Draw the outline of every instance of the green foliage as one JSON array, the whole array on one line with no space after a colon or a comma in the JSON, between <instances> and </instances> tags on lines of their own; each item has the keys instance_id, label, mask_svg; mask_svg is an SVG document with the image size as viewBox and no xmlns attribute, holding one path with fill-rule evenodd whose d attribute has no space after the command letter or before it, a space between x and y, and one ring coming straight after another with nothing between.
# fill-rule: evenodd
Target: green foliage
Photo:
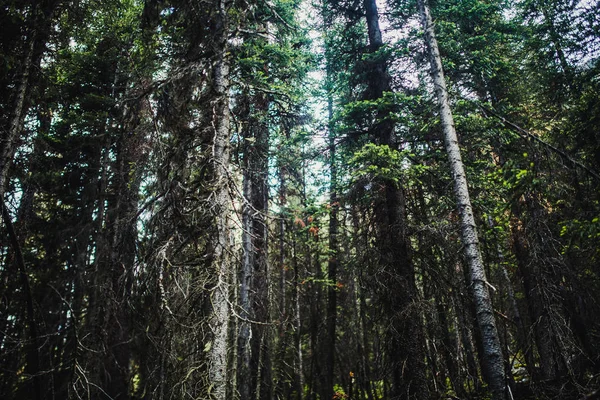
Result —
<instances>
[{"instance_id":1,"label":"green foliage","mask_svg":"<svg viewBox=\"0 0 600 400\"><path fill-rule=\"evenodd\" d=\"M204 326L213 282L208 269L215 216L225 215L232 226L230 254L238 256L239 184L243 157L261 152L260 172L269 178L268 245L271 320L252 328L276 329L262 345L280 355L276 397L299 392L312 396L318 377L302 382L319 368L327 290L334 287L337 298L335 393L340 399L349 394L350 370L355 398L390 396L390 369L398 354L389 355L390 321L412 313L427 329L427 376L444 392L450 389L452 361L476 360L464 272L456 206L421 34L415 27L415 1L378 2L389 29L384 36L392 42L371 53L361 1L335 0L316 4L322 15L299 16L308 4L299 0L227 2L230 27L228 44L232 161L217 180L210 164L214 153L214 112L218 102L211 84L219 48L216 3L175 0L8 1L0 6L0 122L5 133L12 117L32 29L44 40L36 48L17 151L8 174L6 201L16 229L27 271L19 275L5 225L0 226L0 294L3 301L0 391L9 398L29 398L28 387L39 379L49 388L40 398L97 397L100 377L120 354L128 358L114 373L131 373L129 397L141 398L155 392L170 398L203 398L196 387L203 384L207 352L213 349ZM600 195L597 181L554 150L558 149L592 170L600 171L600 82L598 1L577 2L526 0L435 0L431 4L490 285L506 346L516 353L506 360L523 369L544 364L535 330L547 314L533 315L539 301L553 317L549 339L574 380L593 371L585 362L598 359L600 269ZM409 244L409 262L396 270L380 268L384 235L400 232ZM459 383L449 393L462 398L477 397L470 379L479 379L476 365L455 365ZM392 187L402 199L402 221L383 227L384 191ZM375 65L390 72L391 90L376 99L368 93ZM414 278L417 294L408 307L383 316L382 310L397 307L407 275ZM22 277L31 285L34 320L41 340L33 347ZM213 193L221 183L231 189L227 206L216 210ZM334 214L339 220L338 249L330 248L329 221ZM391 127L390 145L379 145L378 128ZM27 371L34 348L41 354L39 371ZM512 299L521 315L526 345L522 347ZM336 280L327 277L330 256L339 260ZM127 331L114 346L106 340L117 328ZM478 107L479 103L507 118L511 126ZM228 279L234 283L238 261L232 256ZM57 6L53 14L35 13L38 5ZM327 165L336 165L338 182L331 183ZM522 384L534 378L521 371L515 378ZM530 351L535 365L528 367L525 352ZM337 199L325 195L334 186ZM329 102L334 117L327 121Z\"/></svg>"},{"instance_id":2,"label":"green foliage","mask_svg":"<svg viewBox=\"0 0 600 400\"><path fill-rule=\"evenodd\" d=\"M600 240L600 217L595 217L590 220L582 220L574 219L561 223L560 232L560 236L565 237L576 238L580 240Z\"/></svg>"},{"instance_id":3,"label":"green foliage","mask_svg":"<svg viewBox=\"0 0 600 400\"><path fill-rule=\"evenodd\" d=\"M400 182L402 175L402 154L386 145L377 145L373 143L368 143L362 147L362 149L356 152L350 162L353 167L353 179L356 181L376 182L381 180L394 182L396 185Z\"/></svg>"}]
</instances>

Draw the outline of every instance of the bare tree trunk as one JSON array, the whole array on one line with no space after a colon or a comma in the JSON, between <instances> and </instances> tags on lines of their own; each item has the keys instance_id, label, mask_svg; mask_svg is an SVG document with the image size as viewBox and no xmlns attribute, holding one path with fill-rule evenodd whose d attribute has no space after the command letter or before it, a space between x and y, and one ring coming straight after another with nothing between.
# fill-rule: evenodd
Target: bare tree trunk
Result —
<instances>
[{"instance_id":1,"label":"bare tree trunk","mask_svg":"<svg viewBox=\"0 0 600 400\"><path fill-rule=\"evenodd\" d=\"M323 346L324 355L323 360L324 377L321 388L322 390L321 398L330 400L333 396L336 331L337 305L337 271L339 263L338 258L338 215L339 205L337 197L337 180L336 147L332 121L333 117L333 101L330 97L328 100L329 124L330 170L330 203L329 228L329 247L328 274L327 278L329 283L328 287L326 313L326 327L327 331Z\"/></svg>"},{"instance_id":2,"label":"bare tree trunk","mask_svg":"<svg viewBox=\"0 0 600 400\"><path fill-rule=\"evenodd\" d=\"M250 156L252 148L250 132L244 132L248 136L244 142L242 189L243 198L242 213L242 263L239 278L239 296L238 303L240 310L240 317L238 330L236 383L240 399L245 400L251 399L252 376L257 372L252 370L251 365L252 350L250 341L252 336L252 330L251 319L254 318L252 311L251 288L255 255L253 250L252 229L253 225L252 221L253 207L251 202L253 197L253 186ZM250 116L249 104L243 104L243 108L246 119ZM246 98L246 102L250 100Z\"/></svg>"},{"instance_id":3,"label":"bare tree trunk","mask_svg":"<svg viewBox=\"0 0 600 400\"><path fill-rule=\"evenodd\" d=\"M465 291L461 290L455 298L454 301L456 313L457 331L457 340L462 346L466 366L467 378L467 385L472 386L472 390L476 392L480 390L481 385L478 368L478 364L476 360L474 342L472 333L473 327L472 322L471 302L466 297ZM461 349L457 347L457 355ZM463 280L461 286L466 286Z\"/></svg>"},{"instance_id":4,"label":"bare tree trunk","mask_svg":"<svg viewBox=\"0 0 600 400\"><path fill-rule=\"evenodd\" d=\"M367 395L367 399L370 400L376 399L373 392L373 386L371 380L372 376L369 355L369 343L366 317L365 313L366 303L364 293L360 292L356 301L357 313L357 321L359 333L359 355L361 366L361 375L358 380L362 385L362 389Z\"/></svg>"},{"instance_id":5,"label":"bare tree trunk","mask_svg":"<svg viewBox=\"0 0 600 400\"><path fill-rule=\"evenodd\" d=\"M269 129L266 119L269 103L265 94L260 93L252 96L244 95L245 100L249 103L243 106L247 124L244 143L243 166L242 245L242 265L240 277L240 297L239 301L242 315L238 344L238 388L241 400L248 400L258 398L270 399L272 390L270 344L265 338L270 335L266 324L269 320L269 303L268 244L268 234L266 217L268 212L268 173Z\"/></svg>"},{"instance_id":6,"label":"bare tree trunk","mask_svg":"<svg viewBox=\"0 0 600 400\"><path fill-rule=\"evenodd\" d=\"M59 1L51 0L46 2L33 1L25 17L26 35L21 56L23 61L15 66L19 72L14 76L15 82L14 89L10 91L9 97L12 103L12 108L9 112L6 125L0 127L0 220L3 220L12 246L21 287L20 289L26 305L26 317L29 340L25 348L25 362L24 371L26 375L32 378L32 385L22 385L23 391L21 395L25 394L31 398L42 399L48 392L51 386L45 384L47 377L41 374L42 367L38 324L35 315L35 296L30 284L29 272L22 252L21 243L25 243L25 238L18 237L19 233L14 227L8 210L4 201L5 192L9 179L9 171L19 144L20 137L23 132L25 120L32 100L31 87L35 85L35 80L39 75L39 66L48 39L53 18ZM25 192L23 201L27 201L27 192Z\"/></svg>"},{"instance_id":7,"label":"bare tree trunk","mask_svg":"<svg viewBox=\"0 0 600 400\"><path fill-rule=\"evenodd\" d=\"M34 55L38 38L38 33L35 18L38 12L37 7L34 6L29 37L26 46L26 51L23 63L21 67L21 76L14 95L14 104L8 127L1 130L0 143L0 197L3 197L6 188L8 173L10 167L17 148L17 142L23 127L25 116L27 112L27 103L32 70L34 62Z\"/></svg>"},{"instance_id":8,"label":"bare tree trunk","mask_svg":"<svg viewBox=\"0 0 600 400\"><path fill-rule=\"evenodd\" d=\"M302 400L304 397L303 393L304 387L303 361L302 338L302 334L301 330L302 326L301 317L301 306L300 269L297 253L297 243L294 238L293 245L293 262L294 274L293 278L294 286L294 318L295 338L294 377L294 384L297 395L297 400Z\"/></svg>"},{"instance_id":9,"label":"bare tree trunk","mask_svg":"<svg viewBox=\"0 0 600 400\"><path fill-rule=\"evenodd\" d=\"M4 195L6 188L8 176L8 172L18 145L19 136L22 132L26 115L28 111L31 93L30 88L35 77L39 75L38 70L48 37L53 19L61 0L50 0L43 2L33 1L27 22L28 26L22 63L20 67L20 78L11 96L13 103L11 114L8 119L8 126L1 127L0 132L0 196Z\"/></svg>"},{"instance_id":10,"label":"bare tree trunk","mask_svg":"<svg viewBox=\"0 0 600 400\"><path fill-rule=\"evenodd\" d=\"M211 290L210 301L211 307L208 324L211 334L211 341L208 350L208 372L210 397L216 400L226 400L228 373L227 369L229 310L228 304L229 298L228 278L231 266L228 250L229 246L229 209L228 177L230 126L229 99L229 62L227 58L227 43L229 31L227 16L228 12L226 0L220 0L216 3L217 7L214 18L215 44L217 52L214 63L212 79L214 98L212 106L213 111L212 124L214 128L214 136L212 147L211 169L214 175L214 221L216 233L211 237L211 270L215 284Z\"/></svg>"},{"instance_id":11,"label":"bare tree trunk","mask_svg":"<svg viewBox=\"0 0 600 400\"><path fill-rule=\"evenodd\" d=\"M286 264L286 242L285 237L286 233L285 212L287 194L285 180L285 168L280 164L279 171L279 205L280 209L279 220L278 259L278 270L279 274L278 293L278 326L277 333L278 337L277 348L277 354L274 363L274 382L275 386L274 391L274 395L276 399L283 399L290 386L286 383L288 370L286 360L287 349L289 345L287 337L287 330L289 326L288 306L286 288L288 279L287 274L288 268Z\"/></svg>"},{"instance_id":12,"label":"bare tree trunk","mask_svg":"<svg viewBox=\"0 0 600 400\"><path fill-rule=\"evenodd\" d=\"M473 297L476 311L478 325L481 336L483 351L482 360L484 377L489 385L494 400L505 399L505 381L502 352L491 301L479 246L478 236L469 195L467 182L447 92L440 55L428 6L425 0L419 0L418 4L421 15L421 20L430 54L431 72L440 108L440 116L445 137L446 149L448 153L455 185L455 191L457 203L461 219L461 232L464 249L471 276Z\"/></svg>"},{"instance_id":13,"label":"bare tree trunk","mask_svg":"<svg viewBox=\"0 0 600 400\"><path fill-rule=\"evenodd\" d=\"M17 147L16 143L22 129L26 111L25 109L26 97L28 89L30 73L34 49L34 40L31 40L24 63L21 79L17 89L15 104L8 129L0 141L0 195L3 196L6 187L7 181L8 170L10 166Z\"/></svg>"},{"instance_id":14,"label":"bare tree trunk","mask_svg":"<svg viewBox=\"0 0 600 400\"><path fill-rule=\"evenodd\" d=\"M309 301L309 314L310 370L309 379L307 383L309 390L309 400L316 400L319 396L323 382L322 361L320 357L321 347L321 337L322 287L318 284L310 284L307 288L311 301ZM305 264L307 273L306 276L314 276L316 282L321 282L324 278L321 267L318 261L319 257L317 253L317 249L311 245L314 239L310 237L310 233L306 232L305 245Z\"/></svg>"},{"instance_id":15,"label":"bare tree trunk","mask_svg":"<svg viewBox=\"0 0 600 400\"><path fill-rule=\"evenodd\" d=\"M357 364L359 364L357 381L362 391L366 393L368 400L374 400L374 395L371 380L372 376L371 371L371 363L369 359L369 348L368 331L366 313L366 304L364 292L360 289L361 271L353 270L355 306L354 317L357 322L357 333L358 341L357 345L358 357ZM366 252L367 244L367 238L361 232L360 226L361 224L358 207L352 207L351 213L351 217L353 229L354 247L357 254L361 254Z\"/></svg>"},{"instance_id":16,"label":"bare tree trunk","mask_svg":"<svg viewBox=\"0 0 600 400\"><path fill-rule=\"evenodd\" d=\"M269 147L269 128L266 121L269 104L266 94L258 94L255 100L255 113L258 120L254 121L253 134L256 140L252 156L253 193L252 200L253 211L252 232L254 258L252 287L255 292L254 314L258 323L256 327L256 335L253 339L253 356L252 365L256 366L257 372L256 382L253 386L253 398L268 400L272 397L272 377L270 328L268 324L270 317L270 282L268 256L269 234L267 221L268 207L268 169Z\"/></svg>"},{"instance_id":17,"label":"bare tree trunk","mask_svg":"<svg viewBox=\"0 0 600 400\"><path fill-rule=\"evenodd\" d=\"M443 350L442 351L448 371L450 382L453 388L459 397L464 397L465 393L463 383L460 378L457 356L458 356L456 341L450 336L450 327L447 315L450 305L442 302L442 296L438 295L435 302L436 304L437 315L440 322L440 327L442 336Z\"/></svg>"}]
</instances>

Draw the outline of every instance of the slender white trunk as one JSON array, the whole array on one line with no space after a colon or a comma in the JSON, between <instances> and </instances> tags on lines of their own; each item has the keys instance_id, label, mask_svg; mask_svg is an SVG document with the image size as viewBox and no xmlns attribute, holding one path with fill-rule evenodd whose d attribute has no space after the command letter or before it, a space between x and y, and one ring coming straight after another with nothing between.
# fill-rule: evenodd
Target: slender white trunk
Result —
<instances>
[{"instance_id":1,"label":"slender white trunk","mask_svg":"<svg viewBox=\"0 0 600 400\"><path fill-rule=\"evenodd\" d=\"M473 299L483 347L482 366L484 377L490 388L494 400L504 399L505 385L505 380L501 347L496 325L487 281L479 248L478 236L469 195L467 182L447 92L440 55L428 6L425 0L418 0L418 4L426 41L430 52L431 73L439 105L440 116L444 134L445 144L448 155L454 182L455 194L461 220L461 233L466 259L471 275Z\"/></svg>"},{"instance_id":2,"label":"slender white trunk","mask_svg":"<svg viewBox=\"0 0 600 400\"><path fill-rule=\"evenodd\" d=\"M231 264L227 250L229 246L229 218L228 207L229 199L227 179L227 171L229 160L230 119L228 99L229 81L229 66L226 58L227 50L227 39L228 31L226 2L222 0L217 3L219 8L216 14L216 25L219 30L216 39L221 47L215 61L212 84L215 94L212 123L214 128L214 138L211 164L215 175L215 214L216 234L212 239L213 245L212 271L216 274L215 280L216 284L211 294L211 313L209 317L209 325L212 336L212 340L208 355L208 372L210 383L210 396L216 400L226 400L227 375L227 355L229 311L228 302L229 292L228 281Z\"/></svg>"}]
</instances>

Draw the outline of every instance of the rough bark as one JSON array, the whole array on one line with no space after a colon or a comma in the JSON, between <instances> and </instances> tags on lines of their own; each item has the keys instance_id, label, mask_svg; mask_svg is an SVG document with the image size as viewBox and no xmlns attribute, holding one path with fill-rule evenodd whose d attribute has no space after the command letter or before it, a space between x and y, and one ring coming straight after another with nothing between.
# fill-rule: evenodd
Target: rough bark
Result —
<instances>
[{"instance_id":1,"label":"rough bark","mask_svg":"<svg viewBox=\"0 0 600 400\"><path fill-rule=\"evenodd\" d=\"M247 131L244 143L242 190L243 197L242 214L242 263L239 278L239 294L238 303L240 310L240 319L238 323L238 339L236 381L240 399L245 400L251 399L251 389L253 378L256 374L251 367L252 348L250 343L253 327L251 323L253 316L253 307L251 297L255 254L253 248L253 207L252 203L253 191L252 167L250 153L252 152L251 135ZM249 105L245 103L244 108L245 118L249 117L250 112Z\"/></svg>"},{"instance_id":2,"label":"rough bark","mask_svg":"<svg viewBox=\"0 0 600 400\"><path fill-rule=\"evenodd\" d=\"M385 298L385 313L390 317L388 336L388 362L392 379L391 398L396 399L422 399L429 397L427 381L425 376L424 343L422 328L415 303L417 295L413 265L409 253L409 241L406 233L404 195L402 190L393 180L383 179L379 182L380 190L374 203L374 208L376 231L376 246L379 253L378 265L391 279L383 283L382 294ZM366 99L370 100L381 99L386 92L391 92L390 77L387 68L387 57L377 54L368 66L369 78ZM370 132L372 142L394 148L394 123L390 117L391 110L380 109L377 114L377 118ZM376 0L364 0L363 4L368 31L369 49L371 53L376 53L383 47Z\"/></svg>"},{"instance_id":3,"label":"rough bark","mask_svg":"<svg viewBox=\"0 0 600 400\"><path fill-rule=\"evenodd\" d=\"M42 56L45 50L45 45L50 34L50 29L55 13L61 2L60 0L49 0L45 1L33 1L29 12L30 16L27 20L28 27L26 31L26 37L22 63L18 68L20 69L14 91L9 94L12 101L12 109L6 125L0 129L0 195L4 195L6 188L9 170L22 132L25 119L31 100L31 92L30 87L39 74L39 67Z\"/></svg>"},{"instance_id":4,"label":"rough bark","mask_svg":"<svg viewBox=\"0 0 600 400\"><path fill-rule=\"evenodd\" d=\"M357 335L358 339L357 346L358 358L357 363L359 367L355 369L358 371L357 381L363 392L366 392L367 400L374 400L374 395L371 380L372 375L371 370L371 363L369 359L369 328L366 313L366 306L365 295L360 288L360 282L362 277L362 273L356 269L353 269L354 300L355 306L354 318L357 323ZM354 206L351 210L351 218L352 222L354 243L353 245L357 254L361 254L366 253L368 245L368 240L362 232L360 227L362 221L360 220L358 207Z\"/></svg>"},{"instance_id":5,"label":"rough bark","mask_svg":"<svg viewBox=\"0 0 600 400\"><path fill-rule=\"evenodd\" d=\"M268 255L268 227L266 218L268 213L268 174L269 130L266 120L266 114L268 110L268 100L266 94L259 94L255 100L255 104L257 119L253 127L255 143L252 153L253 192L251 201L253 209L252 232L254 258L252 287L255 294L254 309L254 315L258 323L255 330L256 334L253 338L253 353L252 366L256 366L257 372L256 384L253 390L253 398L260 399L271 399L272 387L271 352L270 330L267 324L270 319L270 284Z\"/></svg>"},{"instance_id":6,"label":"rough bark","mask_svg":"<svg viewBox=\"0 0 600 400\"><path fill-rule=\"evenodd\" d=\"M40 339L41 332L35 304L39 302L35 286L30 279L30 268L22 250L27 238L22 235L17 226L13 226L10 214L5 204L4 197L10 178L9 172L12 166L15 155L24 134L25 119L34 100L33 89L40 77L40 63L45 50L45 45L49 38L54 16L60 1L32 1L29 6L23 4L23 21L10 21L23 28L23 46L4 50L17 53L16 62L8 71L14 69L17 73L7 78L14 80L6 87L8 100L5 109L6 115L0 128L0 209L12 251L10 262L16 264L19 283L15 282L13 288L20 286L19 291L10 294L18 298L23 296L26 310L25 317L28 338L24 347L24 373L31 379L31 383L19 379L23 384L16 386L18 395L38 399L44 398L49 392L49 374L40 374L45 368L44 353L39 354L42 343ZM36 193L27 182L22 182L24 192L21 199L21 209L30 209ZM0 278L7 278L7 272L12 272L11 268L4 267L7 271ZM13 355L15 366L23 361ZM53 348L55 356L60 348ZM6 367L7 372L13 367ZM46 121L40 121L41 126ZM49 317L47 323L51 324Z\"/></svg>"},{"instance_id":7,"label":"rough bark","mask_svg":"<svg viewBox=\"0 0 600 400\"><path fill-rule=\"evenodd\" d=\"M330 121L329 127L330 169L330 203L329 228L329 254L327 270L328 288L327 295L326 318L326 337L323 343L323 361L324 369L321 399L329 399L333 398L335 357L336 331L337 307L337 271L339 263L338 258L338 236L339 226L338 215L339 205L337 195L337 180L336 149L335 138L333 132L333 125ZM329 98L328 103L329 121L333 120L333 100Z\"/></svg>"},{"instance_id":8,"label":"rough bark","mask_svg":"<svg viewBox=\"0 0 600 400\"><path fill-rule=\"evenodd\" d=\"M26 112L26 103L34 50L35 46L35 41L36 33L34 30L33 37L29 43L22 70L21 78L17 87L14 106L8 129L2 131L2 137L0 141L0 195L3 196L6 187L8 171L17 147L17 141L21 132Z\"/></svg>"},{"instance_id":9,"label":"rough bark","mask_svg":"<svg viewBox=\"0 0 600 400\"><path fill-rule=\"evenodd\" d=\"M240 304L242 316L240 323L240 335L238 343L238 388L241 399L270 398L272 389L270 359L270 341L264 339L270 334L266 324L269 319L269 281L267 251L268 253L268 234L266 216L268 212L268 175L269 129L266 120L269 104L266 94L259 92L243 96L248 103L244 107L244 117L247 122L243 148L243 181L242 232L242 265L240 277Z\"/></svg>"},{"instance_id":10,"label":"rough bark","mask_svg":"<svg viewBox=\"0 0 600 400\"><path fill-rule=\"evenodd\" d=\"M285 167L279 166L279 202L280 212L279 216L278 259L279 278L278 287L278 305L277 354L274 363L274 398L286 398L286 393L290 387L286 381L287 379L288 371L286 359L287 349L291 345L288 340L287 330L290 326L290 320L288 314L288 305L286 289L288 280L287 273L288 268L286 264L286 232L285 213L286 199L287 197Z\"/></svg>"},{"instance_id":11,"label":"rough bark","mask_svg":"<svg viewBox=\"0 0 600 400\"><path fill-rule=\"evenodd\" d=\"M419 0L418 4L426 40L430 55L431 73L438 100L446 150L448 154L454 183L454 187L457 204L461 220L461 234L465 255L470 272L474 305L483 348L482 361L482 370L494 399L504 399L505 393L505 381L502 352L494 315L482 258L480 253L478 236L469 194L467 181L461 156L446 87L440 55L428 6L425 0Z\"/></svg>"},{"instance_id":12,"label":"rough bark","mask_svg":"<svg viewBox=\"0 0 600 400\"><path fill-rule=\"evenodd\" d=\"M309 338L310 364L307 385L310 389L308 399L312 400L316 400L321 392L323 384L323 366L321 356L321 332L323 293L322 286L318 284L308 286L307 290L310 294L309 308ZM305 243L304 248L306 272L306 276L314 276L316 282L322 282L324 278L322 269L319 263L318 247L313 244L313 240L318 240L318 238L311 238L310 233L306 231L304 241Z\"/></svg>"},{"instance_id":13,"label":"rough bark","mask_svg":"<svg viewBox=\"0 0 600 400\"><path fill-rule=\"evenodd\" d=\"M214 61L212 76L212 90L214 95L212 105L213 114L211 121L214 131L210 164L213 173L214 201L214 224L215 232L210 239L211 257L211 269L215 283L211 289L210 298L210 308L208 324L211 334L211 339L208 351L208 362L209 396L216 400L226 400L226 392L228 376L227 365L229 310L228 304L229 298L228 278L230 270L229 241L229 215L228 211L229 195L227 178L228 174L230 129L229 94L229 61L227 57L227 41L229 33L227 15L227 1L221 0L216 3L217 8L214 15L215 49L216 55Z\"/></svg>"},{"instance_id":14,"label":"rough bark","mask_svg":"<svg viewBox=\"0 0 600 400\"><path fill-rule=\"evenodd\" d=\"M293 246L293 253L294 275L293 279L294 285L294 317L295 339L294 377L295 390L297 394L297 399L301 400L305 397L303 396L304 388L304 375L303 371L304 367L303 360L302 337L301 305L300 268L297 255L296 241L294 239Z\"/></svg>"},{"instance_id":15,"label":"rough bark","mask_svg":"<svg viewBox=\"0 0 600 400\"><path fill-rule=\"evenodd\" d=\"M13 106L12 113L9 119L8 126L1 130L0 143L0 196L3 196L6 188L8 173L12 160L17 148L17 143L22 130L27 108L32 71L35 62L34 57L35 51L39 37L38 31L35 20L38 13L38 8L34 6L32 12L33 16L28 34L23 62L21 66L21 72L17 86L13 95Z\"/></svg>"}]
</instances>

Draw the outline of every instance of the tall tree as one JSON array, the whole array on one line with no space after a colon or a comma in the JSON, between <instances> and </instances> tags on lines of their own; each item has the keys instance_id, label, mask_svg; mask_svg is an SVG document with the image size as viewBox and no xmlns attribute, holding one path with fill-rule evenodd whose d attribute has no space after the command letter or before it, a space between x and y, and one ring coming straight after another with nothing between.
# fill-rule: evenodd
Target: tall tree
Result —
<instances>
[{"instance_id":1,"label":"tall tree","mask_svg":"<svg viewBox=\"0 0 600 400\"><path fill-rule=\"evenodd\" d=\"M423 334L420 320L416 311L417 296L414 267L410 257L410 244L406 230L406 213L402 188L393 180L383 178L379 190L379 197L374 203L374 210L377 246L380 256L378 263L393 279L389 282L383 283L387 292L384 302L389 302L386 307L392 319L388 332L390 345L387 356L391 366L392 386L390 397L400 399L427 398L429 391L425 376L425 369L423 353ZM379 14L375 0L364 0L363 4L368 34L369 51L371 59L367 64L368 88L364 99L382 101L387 93L391 93L390 76L387 69L388 60L385 51L379 21ZM390 115L391 111L385 104L378 110L375 122L369 134L373 143L395 149L397 145L395 136L394 123Z\"/></svg>"},{"instance_id":2,"label":"tall tree","mask_svg":"<svg viewBox=\"0 0 600 400\"><path fill-rule=\"evenodd\" d=\"M462 398L503 397L505 382L514 398L596 398L600 360L599 276L600 199L598 193L600 97L598 1L517 0L438 0L431 3L435 32L426 1L326 0L315 5L301 0L250 1L136 0L79 1L49 0L0 2L0 212L0 391L7 399L44 398L369 399ZM427 46L416 23L420 16Z\"/></svg>"},{"instance_id":3,"label":"tall tree","mask_svg":"<svg viewBox=\"0 0 600 400\"><path fill-rule=\"evenodd\" d=\"M485 378L489 385L494 399L505 399L505 387L504 362L489 289L490 285L487 280L479 247L479 240L468 188L467 178L465 173L448 96L441 58L428 5L425 0L419 0L418 5L421 15L421 21L425 34L425 38L429 51L432 78L438 100L440 117L444 134L444 140L450 163L454 184L456 200L461 220L461 233L465 256L470 272L472 291L478 325L482 341L483 353L482 361Z\"/></svg>"},{"instance_id":4,"label":"tall tree","mask_svg":"<svg viewBox=\"0 0 600 400\"><path fill-rule=\"evenodd\" d=\"M225 400L228 375L227 361L228 348L229 296L228 281L232 265L228 249L230 244L229 231L230 218L229 209L228 167L230 150L229 79L228 39L229 35L229 5L227 1L219 0L214 4L215 10L212 16L212 26L214 34L214 61L211 82L213 95L212 102L214 112L211 121L214 130L213 149L209 163L212 174L210 178L214 184L215 207L213 216L216 229L210 241L211 257L211 265L214 275L213 280L214 284L211 288L211 308L208 322L212 335L208 356L209 363L208 376L211 383L209 395L217 400Z\"/></svg>"}]
</instances>

